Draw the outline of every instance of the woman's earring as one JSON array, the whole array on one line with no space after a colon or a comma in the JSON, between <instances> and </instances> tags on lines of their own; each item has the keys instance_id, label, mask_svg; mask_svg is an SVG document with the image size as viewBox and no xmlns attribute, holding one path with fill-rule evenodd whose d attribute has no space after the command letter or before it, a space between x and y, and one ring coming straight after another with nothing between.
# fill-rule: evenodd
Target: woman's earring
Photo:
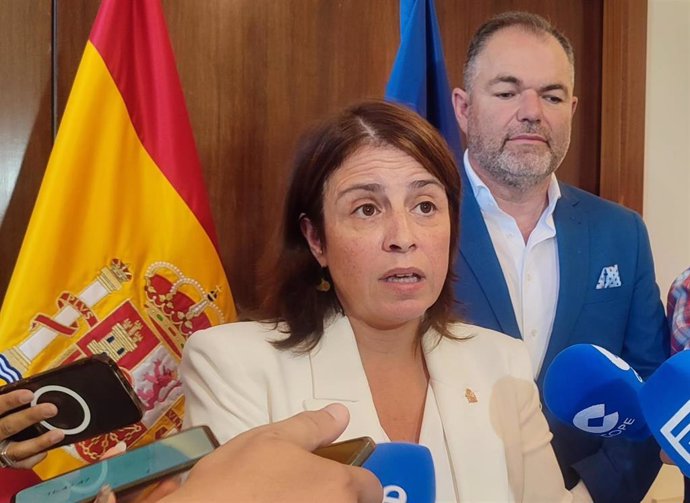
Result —
<instances>
[{"instance_id":1,"label":"woman's earring","mask_svg":"<svg viewBox=\"0 0 690 503\"><path fill-rule=\"evenodd\" d=\"M322 275L320 283L316 286L316 290L320 292L328 292L331 288L331 284L326 278L325 267L322 271Z\"/></svg>"}]
</instances>

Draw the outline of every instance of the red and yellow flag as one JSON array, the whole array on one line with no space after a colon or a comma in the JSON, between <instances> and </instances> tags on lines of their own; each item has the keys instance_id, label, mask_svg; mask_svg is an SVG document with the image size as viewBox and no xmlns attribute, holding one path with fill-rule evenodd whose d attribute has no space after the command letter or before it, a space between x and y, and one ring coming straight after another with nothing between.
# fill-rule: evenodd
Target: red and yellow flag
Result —
<instances>
[{"instance_id":1,"label":"red and yellow flag","mask_svg":"<svg viewBox=\"0 0 690 503\"><path fill-rule=\"evenodd\" d=\"M0 385L83 356L105 351L129 374L147 410L142 421L124 430L52 452L35 470L44 478L94 460L121 439L131 445L146 442L181 427L183 399L176 368L185 339L196 330L233 319L235 315L231 293L218 254L212 220L192 133L159 0L103 0L82 58L13 275L0 312Z\"/></svg>"}]
</instances>

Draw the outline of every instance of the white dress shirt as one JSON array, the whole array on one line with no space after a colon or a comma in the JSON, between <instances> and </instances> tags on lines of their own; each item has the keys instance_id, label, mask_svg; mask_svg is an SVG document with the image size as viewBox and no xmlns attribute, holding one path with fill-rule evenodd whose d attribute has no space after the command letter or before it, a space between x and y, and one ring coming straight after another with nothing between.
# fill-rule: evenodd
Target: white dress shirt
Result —
<instances>
[{"instance_id":1,"label":"white dress shirt","mask_svg":"<svg viewBox=\"0 0 690 503\"><path fill-rule=\"evenodd\" d=\"M561 194L555 175L552 175L548 189L548 203L526 243L524 240L515 219L500 208L488 187L483 183L470 164L467 151L464 153L464 167L488 230L508 288L518 327L529 352L535 377L539 374L553 326L558 296L559 282L559 272L558 253L553 212L557 201Z\"/></svg>"}]
</instances>

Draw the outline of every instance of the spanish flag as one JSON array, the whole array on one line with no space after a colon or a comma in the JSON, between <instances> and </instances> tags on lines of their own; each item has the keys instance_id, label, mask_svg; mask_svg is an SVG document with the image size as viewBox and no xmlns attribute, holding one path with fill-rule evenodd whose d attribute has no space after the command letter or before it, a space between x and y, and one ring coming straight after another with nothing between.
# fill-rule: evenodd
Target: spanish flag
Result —
<instances>
[{"instance_id":1,"label":"spanish flag","mask_svg":"<svg viewBox=\"0 0 690 503\"><path fill-rule=\"evenodd\" d=\"M129 376L147 411L140 423L95 439L53 451L35 470L43 479L98 459L105 450L123 439L129 446L149 442L181 427L184 401L176 369L186 338L196 330L231 320L235 315L232 296L219 257L207 195L161 6L158 0L103 0L82 58L0 315L0 385L91 354L107 352Z\"/></svg>"}]
</instances>

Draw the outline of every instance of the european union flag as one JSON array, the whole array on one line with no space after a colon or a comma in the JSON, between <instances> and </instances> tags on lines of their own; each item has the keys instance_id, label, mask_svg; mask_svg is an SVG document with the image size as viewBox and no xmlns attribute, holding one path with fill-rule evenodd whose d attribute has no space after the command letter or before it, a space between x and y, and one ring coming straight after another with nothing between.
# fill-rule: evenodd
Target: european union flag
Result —
<instances>
[{"instance_id":1,"label":"european union flag","mask_svg":"<svg viewBox=\"0 0 690 503\"><path fill-rule=\"evenodd\" d=\"M385 99L408 106L424 117L440 131L454 154L459 164L462 160L462 152L459 131L452 105L450 89L446 70L441 37L433 0L400 0L401 43L385 93Z\"/></svg>"}]
</instances>

